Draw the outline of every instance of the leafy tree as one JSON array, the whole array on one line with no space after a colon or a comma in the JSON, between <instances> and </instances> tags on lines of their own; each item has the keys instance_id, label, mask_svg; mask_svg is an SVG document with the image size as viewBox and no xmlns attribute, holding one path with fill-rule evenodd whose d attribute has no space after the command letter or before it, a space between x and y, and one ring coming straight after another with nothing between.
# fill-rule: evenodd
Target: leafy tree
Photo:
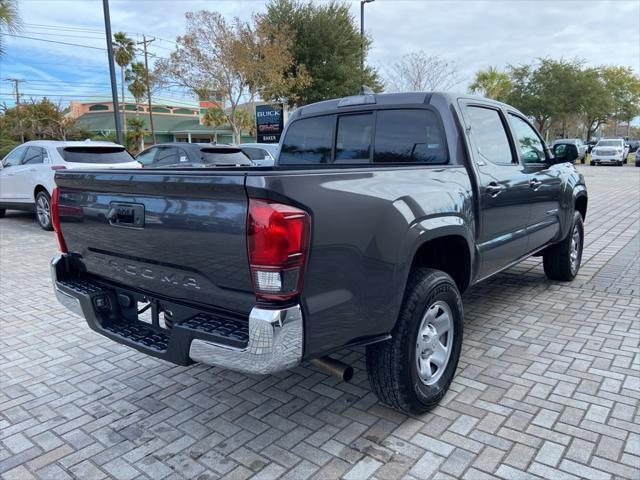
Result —
<instances>
[{"instance_id":1,"label":"leafy tree","mask_svg":"<svg viewBox=\"0 0 640 480\"><path fill-rule=\"evenodd\" d=\"M223 109L219 107L212 107L207 109L203 117L203 125L211 127L219 127L223 125L227 124L227 117L225 114Z\"/></svg>"},{"instance_id":2,"label":"leafy tree","mask_svg":"<svg viewBox=\"0 0 640 480\"><path fill-rule=\"evenodd\" d=\"M536 63L528 65L510 66L508 69L512 87L506 98L506 101L533 118L538 129L542 132L548 131L550 124L554 121L560 121L564 132L567 121L571 115L580 111L583 102L579 79L582 68L581 62L577 60L570 61L546 59L540 59Z\"/></svg>"},{"instance_id":3,"label":"leafy tree","mask_svg":"<svg viewBox=\"0 0 640 480\"><path fill-rule=\"evenodd\" d=\"M601 67L601 76L607 90L611 97L611 116L615 123L614 130L614 135L617 136L617 129L619 122L627 122L628 125L634 117L640 114L640 79L635 75L630 67L612 66Z\"/></svg>"},{"instance_id":4,"label":"leafy tree","mask_svg":"<svg viewBox=\"0 0 640 480\"><path fill-rule=\"evenodd\" d=\"M267 6L266 19L276 30L290 29L293 40L293 57L292 72L304 68L310 77L310 83L302 85L293 85L291 91L284 96L289 104L298 106L322 100L356 94L363 83L380 92L382 88L376 70L366 65L363 76L360 69L361 41L359 28L350 12L348 4L339 1L319 2L292 0L271 0ZM369 38L365 38L364 46L365 56L369 49L371 42Z\"/></svg>"},{"instance_id":5,"label":"leafy tree","mask_svg":"<svg viewBox=\"0 0 640 480\"><path fill-rule=\"evenodd\" d=\"M586 128L586 136L588 142L592 137L599 128L608 121L611 115L613 99L610 93L607 89L602 77L602 71L598 68L587 68L581 74L580 83L580 87L582 91L582 103L581 110Z\"/></svg>"},{"instance_id":6,"label":"leafy tree","mask_svg":"<svg viewBox=\"0 0 640 480\"><path fill-rule=\"evenodd\" d=\"M131 64L131 68L127 69L125 75L125 79L128 84L128 89L134 98L137 104L142 102L147 93L147 89L146 78L147 72L143 62L135 62Z\"/></svg>"},{"instance_id":7,"label":"leafy tree","mask_svg":"<svg viewBox=\"0 0 640 480\"><path fill-rule=\"evenodd\" d=\"M240 129L248 132L250 136L255 136L255 128L256 122L255 115L246 109L238 109L235 113L235 119L236 123Z\"/></svg>"},{"instance_id":8,"label":"leafy tree","mask_svg":"<svg viewBox=\"0 0 640 480\"><path fill-rule=\"evenodd\" d=\"M409 91L424 91L447 90L458 84L460 80L455 63L446 60L440 57L427 55L423 50L403 55L400 60L393 65L385 80L385 86L388 91L398 92Z\"/></svg>"},{"instance_id":9,"label":"leafy tree","mask_svg":"<svg viewBox=\"0 0 640 480\"><path fill-rule=\"evenodd\" d=\"M486 70L480 70L476 73L474 81L469 87L469 92L475 94L479 94L486 97L500 101L505 101L511 90L511 79L507 73L499 71L496 67L491 66Z\"/></svg>"},{"instance_id":10,"label":"leafy tree","mask_svg":"<svg viewBox=\"0 0 640 480\"><path fill-rule=\"evenodd\" d=\"M21 104L19 113L16 107L10 108L5 108L0 117L0 131L3 137L17 141L24 135L25 141L39 139L72 140L87 138L90 134L76 126L76 121L66 115L66 111L46 98L38 102L33 101Z\"/></svg>"},{"instance_id":11,"label":"leafy tree","mask_svg":"<svg viewBox=\"0 0 640 480\"><path fill-rule=\"evenodd\" d=\"M127 135L127 146L131 148L132 153L136 153L144 149L144 137L151 133L146 128L146 124L143 118L134 118L127 119L129 129Z\"/></svg>"},{"instance_id":12,"label":"leafy tree","mask_svg":"<svg viewBox=\"0 0 640 480\"><path fill-rule=\"evenodd\" d=\"M235 18L229 23L218 12L200 11L185 13L187 34L176 39L177 48L168 59L158 61L156 69L166 85L178 85L189 89L203 100L212 95L215 100L222 100L224 107L222 111L233 131L237 142L241 142L241 129L236 112L241 102L254 99L259 94L264 99L276 100L305 84L307 78L304 68L295 69L291 51L293 39L286 29L278 29L266 22L263 16L255 15L250 24Z\"/></svg>"},{"instance_id":13,"label":"leafy tree","mask_svg":"<svg viewBox=\"0 0 640 480\"><path fill-rule=\"evenodd\" d=\"M124 132L126 138L127 127L125 101L125 70L134 59L135 57L135 42L123 32L116 32L113 36L113 51L115 62L120 66L121 72L121 90L124 125Z\"/></svg>"},{"instance_id":14,"label":"leafy tree","mask_svg":"<svg viewBox=\"0 0 640 480\"><path fill-rule=\"evenodd\" d=\"M12 34L17 33L21 28L22 24L19 12L17 0L0 0L0 57L4 52L4 44L3 37L5 33Z\"/></svg>"}]
</instances>

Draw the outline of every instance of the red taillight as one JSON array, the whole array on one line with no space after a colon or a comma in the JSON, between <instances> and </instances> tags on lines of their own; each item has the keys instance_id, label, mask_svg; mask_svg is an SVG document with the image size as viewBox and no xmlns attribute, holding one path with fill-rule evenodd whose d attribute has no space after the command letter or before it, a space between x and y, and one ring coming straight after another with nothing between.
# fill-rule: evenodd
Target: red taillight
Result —
<instances>
[{"instance_id":1,"label":"red taillight","mask_svg":"<svg viewBox=\"0 0 640 480\"><path fill-rule=\"evenodd\" d=\"M51 165L51 170L55 171L60 170L65 170L66 168L66 166L62 165L53 165L52 167Z\"/></svg>"},{"instance_id":2,"label":"red taillight","mask_svg":"<svg viewBox=\"0 0 640 480\"><path fill-rule=\"evenodd\" d=\"M254 289L257 298L267 300L288 300L300 293L308 249L310 230L310 217L307 212L291 206L266 200L250 199L247 222L247 236L248 254Z\"/></svg>"},{"instance_id":3,"label":"red taillight","mask_svg":"<svg viewBox=\"0 0 640 480\"><path fill-rule=\"evenodd\" d=\"M51 201L51 213L52 225L57 237L59 248L62 253L67 253L67 247L61 231L60 225L59 212L59 189L55 188L53 191Z\"/></svg>"}]
</instances>

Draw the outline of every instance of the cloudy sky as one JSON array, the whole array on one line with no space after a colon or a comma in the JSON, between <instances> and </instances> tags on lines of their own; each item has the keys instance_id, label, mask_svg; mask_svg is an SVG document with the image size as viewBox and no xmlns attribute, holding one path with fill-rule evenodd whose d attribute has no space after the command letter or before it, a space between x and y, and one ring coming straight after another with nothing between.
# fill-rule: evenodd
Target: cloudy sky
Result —
<instances>
[{"instance_id":1,"label":"cloudy sky","mask_svg":"<svg viewBox=\"0 0 640 480\"><path fill-rule=\"evenodd\" d=\"M640 0L588 0L574 1L552 0L475 0L453 1L413 0L378 0L366 6L365 28L374 40L368 61L383 75L401 54L419 50L456 62L461 78L458 90L465 90L476 70L491 65L503 67L509 64L528 63L537 57L566 58L580 57L590 65L612 64L630 66L640 75ZM56 101L64 102L74 98L107 98L109 90L101 0L18 0L24 25L21 38L9 37L6 42L6 54L0 61L0 102L12 103L12 85L4 79L11 77L25 80L19 87L26 97L47 95ZM217 10L229 18L236 16L247 20L252 13L264 10L266 1L197 0L111 0L112 31L127 31L139 41L142 34L157 38L149 47L154 57L168 56L176 36L184 32L184 12L202 9ZM190 102L189 98L178 92L165 92L159 100ZM355 19L359 19L359 0L349 2Z\"/></svg>"}]
</instances>

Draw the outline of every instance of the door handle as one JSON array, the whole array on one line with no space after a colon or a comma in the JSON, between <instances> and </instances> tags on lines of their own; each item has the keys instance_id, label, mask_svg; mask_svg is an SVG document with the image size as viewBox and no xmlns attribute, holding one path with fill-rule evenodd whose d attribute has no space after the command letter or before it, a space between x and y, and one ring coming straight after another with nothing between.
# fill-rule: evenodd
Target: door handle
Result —
<instances>
[{"instance_id":1,"label":"door handle","mask_svg":"<svg viewBox=\"0 0 640 480\"><path fill-rule=\"evenodd\" d=\"M485 191L492 197L496 197L505 190L505 187L494 182L492 182L487 186Z\"/></svg>"},{"instance_id":2,"label":"door handle","mask_svg":"<svg viewBox=\"0 0 640 480\"><path fill-rule=\"evenodd\" d=\"M531 188L534 190L537 190L542 184L542 182L534 178L535 179L531 179L529 183Z\"/></svg>"}]
</instances>

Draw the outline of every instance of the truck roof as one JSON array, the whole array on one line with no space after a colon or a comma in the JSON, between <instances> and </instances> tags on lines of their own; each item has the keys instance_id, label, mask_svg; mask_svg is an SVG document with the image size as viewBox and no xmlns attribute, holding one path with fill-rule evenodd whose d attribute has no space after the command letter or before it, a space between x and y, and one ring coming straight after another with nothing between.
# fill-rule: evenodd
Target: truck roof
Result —
<instances>
[{"instance_id":1,"label":"truck roof","mask_svg":"<svg viewBox=\"0 0 640 480\"><path fill-rule=\"evenodd\" d=\"M439 96L449 103L454 103L459 99L468 99L475 100L488 104L515 109L501 102L487 98L452 92L404 92L400 93L378 93L357 95L323 101L303 106L294 111L289 119L324 114L338 113L348 107L358 107L365 108L373 106L399 106L420 105L429 103L433 96Z\"/></svg>"}]
</instances>

